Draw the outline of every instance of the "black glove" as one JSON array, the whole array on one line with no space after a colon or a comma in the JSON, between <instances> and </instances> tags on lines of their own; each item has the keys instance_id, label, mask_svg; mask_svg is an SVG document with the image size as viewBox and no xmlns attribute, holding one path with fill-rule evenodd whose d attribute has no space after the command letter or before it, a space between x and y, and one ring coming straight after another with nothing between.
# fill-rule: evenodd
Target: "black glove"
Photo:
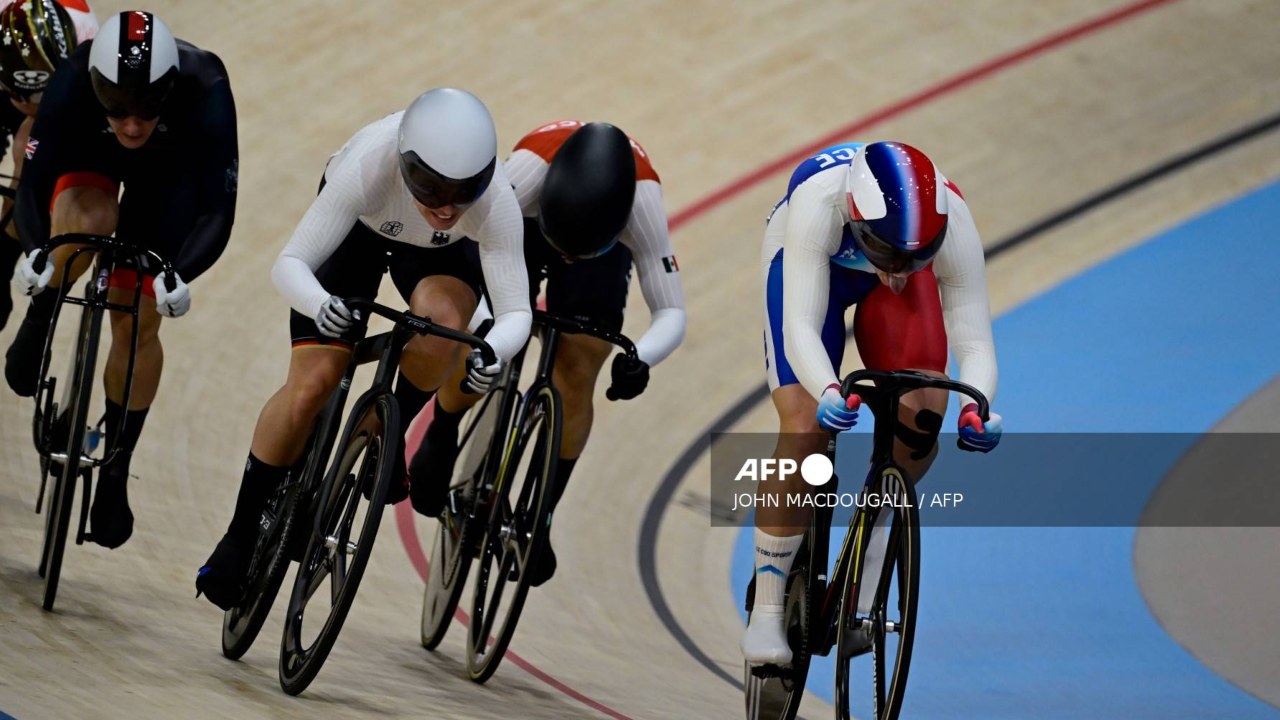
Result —
<instances>
[{"instance_id":1,"label":"black glove","mask_svg":"<svg viewBox=\"0 0 1280 720\"><path fill-rule=\"evenodd\" d=\"M606 398L612 401L621 399L626 400L632 399L638 396L646 389L649 378L649 368L648 364L638 359L634 359L625 354L619 354L614 357L612 368L612 382L606 393Z\"/></svg>"}]
</instances>

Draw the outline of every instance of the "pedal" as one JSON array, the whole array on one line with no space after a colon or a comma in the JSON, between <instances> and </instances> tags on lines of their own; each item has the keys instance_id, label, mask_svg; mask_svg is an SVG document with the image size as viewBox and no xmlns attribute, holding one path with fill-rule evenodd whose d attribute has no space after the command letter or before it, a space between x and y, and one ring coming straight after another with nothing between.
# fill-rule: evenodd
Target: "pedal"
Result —
<instances>
[{"instance_id":1,"label":"pedal","mask_svg":"<svg viewBox=\"0 0 1280 720\"><path fill-rule=\"evenodd\" d=\"M790 666L781 666L771 663L766 664L756 665L750 666L750 671L753 676L760 679L767 679L776 678L788 680L794 678L794 669Z\"/></svg>"}]
</instances>

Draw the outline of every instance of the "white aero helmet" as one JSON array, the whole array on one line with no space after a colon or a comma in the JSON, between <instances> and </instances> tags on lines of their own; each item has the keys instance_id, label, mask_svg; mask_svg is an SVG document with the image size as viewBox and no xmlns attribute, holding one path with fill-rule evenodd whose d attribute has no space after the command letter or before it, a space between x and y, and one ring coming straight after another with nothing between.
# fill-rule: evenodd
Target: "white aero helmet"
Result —
<instances>
[{"instance_id":1,"label":"white aero helmet","mask_svg":"<svg viewBox=\"0 0 1280 720\"><path fill-rule=\"evenodd\" d=\"M431 208L470 206L481 196L492 179L496 163L497 137L493 120L484 104L473 95L460 89L438 88L422 94L412 102L402 117L399 129L398 148L402 176L411 195L422 205Z\"/></svg>"},{"instance_id":2,"label":"white aero helmet","mask_svg":"<svg viewBox=\"0 0 1280 720\"><path fill-rule=\"evenodd\" d=\"M92 43L89 64L92 86L107 115L116 118L135 116L148 121L157 117L178 76L179 64L177 43L166 24L149 12L129 11L111 17L103 23Z\"/></svg>"}]
</instances>

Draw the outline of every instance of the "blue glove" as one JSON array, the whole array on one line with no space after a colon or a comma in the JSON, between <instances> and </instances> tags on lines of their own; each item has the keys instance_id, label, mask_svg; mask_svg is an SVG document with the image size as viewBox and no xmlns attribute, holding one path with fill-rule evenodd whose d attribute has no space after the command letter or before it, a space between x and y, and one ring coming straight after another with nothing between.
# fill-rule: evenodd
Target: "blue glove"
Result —
<instances>
[{"instance_id":1,"label":"blue glove","mask_svg":"<svg viewBox=\"0 0 1280 720\"><path fill-rule=\"evenodd\" d=\"M833 383L824 390L818 402L817 413L817 419L820 426L828 431L837 432L846 431L856 425L860 403L860 398L856 395L852 395L847 399L842 396L839 384Z\"/></svg>"},{"instance_id":2,"label":"blue glove","mask_svg":"<svg viewBox=\"0 0 1280 720\"><path fill-rule=\"evenodd\" d=\"M962 450L987 453L994 449L998 445L1002 435L1002 417L995 413L990 413L990 419L984 423L977 411L979 406L975 403L970 403L963 408L960 415L958 432L957 445Z\"/></svg>"}]
</instances>

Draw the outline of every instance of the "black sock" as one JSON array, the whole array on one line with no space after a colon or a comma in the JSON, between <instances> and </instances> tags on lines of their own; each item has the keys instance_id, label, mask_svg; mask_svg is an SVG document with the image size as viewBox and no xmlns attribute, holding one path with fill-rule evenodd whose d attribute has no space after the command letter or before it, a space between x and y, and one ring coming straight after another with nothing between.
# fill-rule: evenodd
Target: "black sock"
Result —
<instances>
[{"instance_id":1,"label":"black sock","mask_svg":"<svg viewBox=\"0 0 1280 720\"><path fill-rule=\"evenodd\" d=\"M103 428L108 453L115 447L116 452L110 463L103 469L103 475L127 476L132 454L138 442L149 408L126 411L117 403L108 399L105 408ZM119 427L120 437L113 437ZM123 427L119 424L123 418Z\"/></svg>"},{"instance_id":2,"label":"black sock","mask_svg":"<svg viewBox=\"0 0 1280 720\"><path fill-rule=\"evenodd\" d=\"M290 470L289 466L274 466L261 461L249 452L232 519L227 530L228 534L241 538L251 537L257 530L260 517L267 500L283 481Z\"/></svg>"},{"instance_id":3,"label":"black sock","mask_svg":"<svg viewBox=\"0 0 1280 720\"><path fill-rule=\"evenodd\" d=\"M431 424L428 430L447 431L456 436L456 432L460 424L463 417L466 413L466 409L453 412L446 410L437 399Z\"/></svg>"},{"instance_id":4,"label":"black sock","mask_svg":"<svg viewBox=\"0 0 1280 720\"><path fill-rule=\"evenodd\" d=\"M555 483L552 488L553 492L552 499L552 509L558 506L578 458L559 458L557 462L557 469Z\"/></svg>"},{"instance_id":5,"label":"black sock","mask_svg":"<svg viewBox=\"0 0 1280 720\"><path fill-rule=\"evenodd\" d=\"M435 393L435 390L422 390L412 383L401 371L396 381L393 393L399 407L402 425L406 429Z\"/></svg>"}]
</instances>

